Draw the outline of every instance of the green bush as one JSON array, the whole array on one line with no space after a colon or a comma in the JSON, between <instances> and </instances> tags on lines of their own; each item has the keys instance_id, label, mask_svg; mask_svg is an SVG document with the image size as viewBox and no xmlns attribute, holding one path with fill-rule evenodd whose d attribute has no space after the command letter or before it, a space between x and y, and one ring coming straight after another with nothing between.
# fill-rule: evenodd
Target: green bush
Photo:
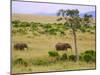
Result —
<instances>
[{"instance_id":1,"label":"green bush","mask_svg":"<svg viewBox=\"0 0 100 75\"><path fill-rule=\"evenodd\" d=\"M17 24L21 22L19 20L15 20L11 22L14 24Z\"/></svg>"},{"instance_id":2,"label":"green bush","mask_svg":"<svg viewBox=\"0 0 100 75\"><path fill-rule=\"evenodd\" d=\"M91 61L95 62L96 60L96 52L93 50L92 50L85 51L85 54L87 54L91 55Z\"/></svg>"},{"instance_id":3,"label":"green bush","mask_svg":"<svg viewBox=\"0 0 100 75\"><path fill-rule=\"evenodd\" d=\"M47 28L46 27L45 32L51 35L56 35L57 33L56 34L57 30L58 29L51 28Z\"/></svg>"},{"instance_id":4,"label":"green bush","mask_svg":"<svg viewBox=\"0 0 100 75\"><path fill-rule=\"evenodd\" d=\"M50 51L48 52L49 56L54 57L55 57L59 56L58 52L54 51Z\"/></svg>"},{"instance_id":5,"label":"green bush","mask_svg":"<svg viewBox=\"0 0 100 75\"><path fill-rule=\"evenodd\" d=\"M18 20L14 20L16 21L12 21L13 28L14 27L19 27L19 26L21 22Z\"/></svg>"},{"instance_id":6,"label":"green bush","mask_svg":"<svg viewBox=\"0 0 100 75\"><path fill-rule=\"evenodd\" d=\"M14 20L16 21L12 21L13 28L14 27L29 27L30 25L30 23L26 22L22 22L18 20Z\"/></svg>"},{"instance_id":7,"label":"green bush","mask_svg":"<svg viewBox=\"0 0 100 75\"><path fill-rule=\"evenodd\" d=\"M82 61L91 62L95 62L96 60L96 52L92 50L88 50L83 53L81 53L80 58L81 56L80 60Z\"/></svg>"},{"instance_id":8,"label":"green bush","mask_svg":"<svg viewBox=\"0 0 100 75\"><path fill-rule=\"evenodd\" d=\"M67 60L68 58L68 57L66 53L64 53L61 58L61 60Z\"/></svg>"},{"instance_id":9,"label":"green bush","mask_svg":"<svg viewBox=\"0 0 100 75\"><path fill-rule=\"evenodd\" d=\"M56 61L60 60L60 56L58 52L54 51L49 51L48 54L49 56L55 58Z\"/></svg>"},{"instance_id":10,"label":"green bush","mask_svg":"<svg viewBox=\"0 0 100 75\"><path fill-rule=\"evenodd\" d=\"M86 33L86 29L84 27L80 27L80 31L84 33L85 31Z\"/></svg>"},{"instance_id":11,"label":"green bush","mask_svg":"<svg viewBox=\"0 0 100 75\"><path fill-rule=\"evenodd\" d=\"M30 25L30 23L26 22L21 22L20 27L29 27Z\"/></svg>"},{"instance_id":12,"label":"green bush","mask_svg":"<svg viewBox=\"0 0 100 75\"><path fill-rule=\"evenodd\" d=\"M89 62L92 60L92 56L88 54L86 54L83 56L84 60L84 61Z\"/></svg>"},{"instance_id":13,"label":"green bush","mask_svg":"<svg viewBox=\"0 0 100 75\"><path fill-rule=\"evenodd\" d=\"M89 54L93 56L97 55L95 54L97 53L93 50L88 50L84 52L86 53L84 54Z\"/></svg>"},{"instance_id":14,"label":"green bush","mask_svg":"<svg viewBox=\"0 0 100 75\"><path fill-rule=\"evenodd\" d=\"M27 66L28 64L26 61L21 58L17 58L14 62L15 66L17 64Z\"/></svg>"},{"instance_id":15,"label":"green bush","mask_svg":"<svg viewBox=\"0 0 100 75\"><path fill-rule=\"evenodd\" d=\"M74 61L76 61L76 56L74 55L70 55L69 58L69 60Z\"/></svg>"}]
</instances>

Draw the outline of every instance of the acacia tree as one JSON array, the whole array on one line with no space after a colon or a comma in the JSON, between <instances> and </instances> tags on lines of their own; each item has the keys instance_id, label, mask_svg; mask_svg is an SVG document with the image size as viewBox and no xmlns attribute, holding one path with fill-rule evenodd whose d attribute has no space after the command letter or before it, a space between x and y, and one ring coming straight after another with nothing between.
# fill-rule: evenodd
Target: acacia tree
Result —
<instances>
[{"instance_id":1,"label":"acacia tree","mask_svg":"<svg viewBox=\"0 0 100 75\"><path fill-rule=\"evenodd\" d=\"M65 20L65 25L67 22L68 25L67 26L72 30L74 42L74 48L76 57L76 61L80 60L79 59L78 51L77 46L77 40L76 36L77 38L76 33L77 29L80 27L81 23L80 24L81 18L79 16L79 11L77 9L69 10L70 9L66 10L61 9L61 10L58 11L57 16L60 16L57 21L64 20Z\"/></svg>"}]
</instances>

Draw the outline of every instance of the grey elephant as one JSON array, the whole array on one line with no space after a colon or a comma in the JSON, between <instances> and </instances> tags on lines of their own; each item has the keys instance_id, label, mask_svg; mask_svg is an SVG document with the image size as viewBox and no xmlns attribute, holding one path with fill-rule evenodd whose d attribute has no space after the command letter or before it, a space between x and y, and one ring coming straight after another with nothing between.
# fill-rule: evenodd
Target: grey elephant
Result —
<instances>
[{"instance_id":1,"label":"grey elephant","mask_svg":"<svg viewBox=\"0 0 100 75\"><path fill-rule=\"evenodd\" d=\"M55 46L56 50L59 51L67 50L68 48L72 49L71 45L67 43L57 43Z\"/></svg>"},{"instance_id":2,"label":"grey elephant","mask_svg":"<svg viewBox=\"0 0 100 75\"><path fill-rule=\"evenodd\" d=\"M26 43L16 43L14 46L15 49L18 50L25 50L23 49L28 48L28 45Z\"/></svg>"}]
</instances>

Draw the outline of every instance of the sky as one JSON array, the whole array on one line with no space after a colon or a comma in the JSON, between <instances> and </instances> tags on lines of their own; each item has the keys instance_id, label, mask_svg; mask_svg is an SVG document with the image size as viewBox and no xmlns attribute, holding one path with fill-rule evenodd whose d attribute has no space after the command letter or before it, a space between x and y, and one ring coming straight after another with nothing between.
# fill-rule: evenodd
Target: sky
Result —
<instances>
[{"instance_id":1,"label":"sky","mask_svg":"<svg viewBox=\"0 0 100 75\"><path fill-rule=\"evenodd\" d=\"M77 9L81 12L79 13L84 13L92 11L95 11L95 6L87 6L75 5L71 5L65 4L67 5L63 4L57 4L47 3L43 3L29 2L20 2L16 1L18 2L14 1L12 3L12 13L16 13L27 14L41 14L39 15L46 14L51 14L58 13L56 12L60 9Z\"/></svg>"}]
</instances>

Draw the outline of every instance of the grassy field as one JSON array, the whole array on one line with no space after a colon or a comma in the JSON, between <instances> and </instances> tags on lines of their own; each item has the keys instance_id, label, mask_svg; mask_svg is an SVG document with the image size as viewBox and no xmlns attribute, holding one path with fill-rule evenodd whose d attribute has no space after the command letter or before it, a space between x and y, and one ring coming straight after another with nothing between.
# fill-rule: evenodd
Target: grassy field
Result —
<instances>
[{"instance_id":1,"label":"grassy field","mask_svg":"<svg viewBox=\"0 0 100 75\"><path fill-rule=\"evenodd\" d=\"M67 30L66 33L67 34L63 36L47 35L37 35L39 36L33 35L33 34L29 32L29 33L24 35L20 34L12 34L12 71L14 73L18 73L35 72L42 72L53 71L70 70L88 69L95 69L95 62L89 63L84 62L80 61L75 63L76 62L68 61L58 61L54 63L52 63L48 65L34 65L31 63L38 59L43 59L49 61L47 60L51 61L55 60L53 59L52 58L48 56L48 51L53 51L57 50L55 48L55 44L59 42L65 42L69 43L72 47L72 53L70 49L67 50L69 51L62 51L58 52L61 56L63 53L67 53L68 55L73 54L75 53L73 49L74 49L73 40L73 36L70 31ZM95 34L92 34L87 32L83 33L81 32L77 32L77 40L78 50L79 54L87 50L94 50L95 52ZM17 50L16 51L13 47L14 44L20 42L22 42L27 43L29 48L24 51ZM27 62L29 64L26 66L18 64L15 65L13 62L13 61L17 59L17 58L21 58ZM17 17L13 17L15 21L16 18ZM41 21L43 21L42 19ZM14 29L13 27L12 29Z\"/></svg>"},{"instance_id":2,"label":"grassy field","mask_svg":"<svg viewBox=\"0 0 100 75\"><path fill-rule=\"evenodd\" d=\"M12 17L13 20L19 20L24 21L31 22L35 21L34 22L47 23L54 23L58 21L56 21L57 17L58 16L45 16L39 15L25 14L13 14Z\"/></svg>"}]
</instances>

